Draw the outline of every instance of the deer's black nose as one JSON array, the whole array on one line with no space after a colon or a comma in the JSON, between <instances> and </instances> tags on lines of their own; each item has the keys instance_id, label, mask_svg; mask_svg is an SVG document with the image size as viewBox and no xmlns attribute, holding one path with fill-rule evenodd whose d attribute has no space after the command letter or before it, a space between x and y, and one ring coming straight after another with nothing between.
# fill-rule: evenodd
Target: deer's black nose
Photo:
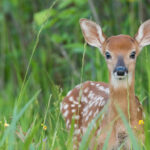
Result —
<instances>
[{"instance_id":1,"label":"deer's black nose","mask_svg":"<svg viewBox=\"0 0 150 150\"><path fill-rule=\"evenodd\" d=\"M127 74L128 72L128 71L126 67L122 66L117 66L114 71L115 72L116 72L118 76L124 76L126 72Z\"/></svg>"}]
</instances>

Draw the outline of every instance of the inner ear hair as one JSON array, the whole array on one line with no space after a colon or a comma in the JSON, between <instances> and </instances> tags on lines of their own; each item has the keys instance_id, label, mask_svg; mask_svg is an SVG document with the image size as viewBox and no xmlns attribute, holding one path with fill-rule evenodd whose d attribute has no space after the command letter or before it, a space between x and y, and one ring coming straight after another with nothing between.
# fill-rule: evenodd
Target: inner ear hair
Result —
<instances>
[{"instance_id":1,"label":"inner ear hair","mask_svg":"<svg viewBox=\"0 0 150 150\"><path fill-rule=\"evenodd\" d=\"M94 22L90 20L86 19L82 18L84 19L80 19L80 24L83 35L85 40L89 45L99 48L101 51L101 48L103 44L104 43L106 38L105 39L105 35L104 35L100 26Z\"/></svg>"},{"instance_id":2,"label":"inner ear hair","mask_svg":"<svg viewBox=\"0 0 150 150\"><path fill-rule=\"evenodd\" d=\"M135 39L138 43L141 50L144 46L150 45L150 20L145 21L143 24L142 23L138 30L137 34L135 35Z\"/></svg>"}]
</instances>

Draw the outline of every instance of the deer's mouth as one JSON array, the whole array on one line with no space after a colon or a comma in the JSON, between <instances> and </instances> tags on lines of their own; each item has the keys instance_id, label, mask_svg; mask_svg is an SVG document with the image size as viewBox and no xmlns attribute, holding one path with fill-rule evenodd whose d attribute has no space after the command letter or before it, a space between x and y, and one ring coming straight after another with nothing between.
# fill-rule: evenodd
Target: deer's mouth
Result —
<instances>
[{"instance_id":1,"label":"deer's mouth","mask_svg":"<svg viewBox=\"0 0 150 150\"><path fill-rule=\"evenodd\" d=\"M116 71L115 73L113 73L115 79L119 80L123 80L127 79L128 75L128 73L126 73L123 75L117 75Z\"/></svg>"}]
</instances>

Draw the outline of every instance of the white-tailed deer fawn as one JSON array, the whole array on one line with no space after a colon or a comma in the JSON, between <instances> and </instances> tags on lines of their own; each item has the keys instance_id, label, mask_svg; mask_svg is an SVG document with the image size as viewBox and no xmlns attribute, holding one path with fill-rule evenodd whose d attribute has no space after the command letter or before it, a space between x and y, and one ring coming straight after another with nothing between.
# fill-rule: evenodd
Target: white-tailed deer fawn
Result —
<instances>
[{"instance_id":1,"label":"white-tailed deer fawn","mask_svg":"<svg viewBox=\"0 0 150 150\"><path fill-rule=\"evenodd\" d=\"M93 137L89 144L89 149L92 150L94 146L97 142L97 150L101 150L103 146L107 136L109 129L112 128L112 130L109 141L108 148L110 150L115 150L123 143L125 142L124 149L130 150L130 143L126 128L121 118L116 107L119 107L125 116L134 132L140 139L144 140L144 134L143 127L139 124L139 120L143 120L142 111L142 107L138 99L135 95L134 87L136 58L141 51L143 47L150 44L150 20L146 21L140 26L138 31L134 38L127 35L122 35L112 36L107 39L102 31L101 27L97 24L89 20L85 19L81 19L80 24L85 41L90 45L98 48L106 60L109 72L109 84L101 82L88 81L77 86L69 92L62 102L61 107L61 111L66 122L66 128L70 130L72 119L74 119L74 136L77 141L74 149L78 149L79 145L84 134L89 124L102 110L107 103L108 106Z\"/></svg>"}]
</instances>

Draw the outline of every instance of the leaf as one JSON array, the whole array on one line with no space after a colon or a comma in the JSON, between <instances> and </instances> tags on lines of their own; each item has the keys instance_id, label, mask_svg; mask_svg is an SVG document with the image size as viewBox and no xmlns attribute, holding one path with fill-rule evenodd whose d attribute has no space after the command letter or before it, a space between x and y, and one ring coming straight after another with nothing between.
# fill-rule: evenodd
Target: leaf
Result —
<instances>
[{"instance_id":1,"label":"leaf","mask_svg":"<svg viewBox=\"0 0 150 150\"><path fill-rule=\"evenodd\" d=\"M47 19L48 18L56 15L56 10L52 9L45 9L45 10L38 12L34 14L34 20L35 24L39 26L43 24Z\"/></svg>"}]
</instances>

